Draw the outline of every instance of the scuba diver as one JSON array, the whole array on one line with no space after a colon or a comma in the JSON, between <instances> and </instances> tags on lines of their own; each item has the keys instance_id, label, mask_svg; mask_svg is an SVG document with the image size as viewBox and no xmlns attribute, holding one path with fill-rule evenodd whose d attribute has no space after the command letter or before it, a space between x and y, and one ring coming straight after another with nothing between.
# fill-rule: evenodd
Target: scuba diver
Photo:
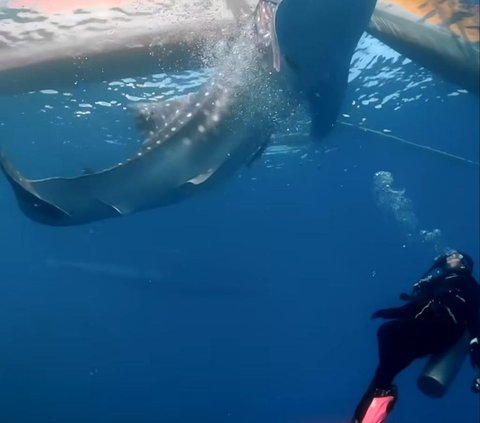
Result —
<instances>
[{"instance_id":1,"label":"scuba diver","mask_svg":"<svg viewBox=\"0 0 480 423\"><path fill-rule=\"evenodd\" d=\"M472 275L473 260L466 254L453 250L435 259L433 264L427 272L414 286L411 294L401 294L400 299L408 302L404 306L378 310L372 315L372 319L378 318L391 319L379 327L377 335L378 339L379 363L369 387L357 406L352 423L383 423L393 408L397 398L397 389L393 382L395 377L416 359L425 356L445 352L459 341L467 330L470 341L470 359L473 367L480 371L480 286ZM472 392L480 394L480 372L472 384Z\"/></svg>"}]
</instances>

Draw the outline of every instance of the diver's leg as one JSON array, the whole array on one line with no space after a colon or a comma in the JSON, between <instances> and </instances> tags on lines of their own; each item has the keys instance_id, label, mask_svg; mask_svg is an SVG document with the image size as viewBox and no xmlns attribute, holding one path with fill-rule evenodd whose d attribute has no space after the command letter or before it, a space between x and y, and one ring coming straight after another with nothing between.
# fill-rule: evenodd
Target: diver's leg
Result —
<instances>
[{"instance_id":1,"label":"diver's leg","mask_svg":"<svg viewBox=\"0 0 480 423\"><path fill-rule=\"evenodd\" d=\"M444 318L431 311L427 311L416 318L401 320L393 320L381 325L378 331L379 363L373 379L358 406L355 413L354 423L383 423L396 401L396 389L393 385L394 378L415 359L430 354L440 352L454 343L462 334L450 318Z\"/></svg>"},{"instance_id":2,"label":"diver's leg","mask_svg":"<svg viewBox=\"0 0 480 423\"><path fill-rule=\"evenodd\" d=\"M369 386L357 407L354 416L354 423L380 423L384 421L387 415L392 409L395 403L397 397L396 388L392 383L397 374L404 369L417 357L415 345L409 342L409 335L412 331L411 323L404 321L395 320L386 323L381 326L378 331L379 363L374 376Z\"/></svg>"},{"instance_id":3,"label":"diver's leg","mask_svg":"<svg viewBox=\"0 0 480 423\"><path fill-rule=\"evenodd\" d=\"M368 389L362 398L355 411L353 423L383 423L395 404L397 397L397 388L393 384L389 389L385 390L379 389Z\"/></svg>"},{"instance_id":4,"label":"diver's leg","mask_svg":"<svg viewBox=\"0 0 480 423\"><path fill-rule=\"evenodd\" d=\"M403 370L411 364L419 356L418 345L415 341L418 337L417 334L419 328L414 320L394 320L385 323L379 327L377 334L379 357L379 364L372 382L372 385L376 388L385 390L391 388L395 377Z\"/></svg>"},{"instance_id":5,"label":"diver's leg","mask_svg":"<svg viewBox=\"0 0 480 423\"><path fill-rule=\"evenodd\" d=\"M354 418L353 423L384 423L395 405L397 398L397 388L394 386L387 390L382 390L378 389L372 392L369 397L365 399L364 406L365 408L361 410L357 410Z\"/></svg>"}]
</instances>

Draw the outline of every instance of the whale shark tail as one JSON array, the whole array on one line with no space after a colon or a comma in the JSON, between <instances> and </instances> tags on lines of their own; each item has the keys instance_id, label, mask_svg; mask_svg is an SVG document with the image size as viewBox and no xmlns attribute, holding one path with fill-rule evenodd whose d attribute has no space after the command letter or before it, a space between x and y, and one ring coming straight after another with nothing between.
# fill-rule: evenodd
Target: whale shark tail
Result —
<instances>
[{"instance_id":1,"label":"whale shark tail","mask_svg":"<svg viewBox=\"0 0 480 423\"><path fill-rule=\"evenodd\" d=\"M0 167L12 187L18 203L22 211L33 220L42 223L58 222L58 225L68 217L68 213L60 208L42 198L37 192L30 181L23 176L6 157L0 150Z\"/></svg>"}]
</instances>

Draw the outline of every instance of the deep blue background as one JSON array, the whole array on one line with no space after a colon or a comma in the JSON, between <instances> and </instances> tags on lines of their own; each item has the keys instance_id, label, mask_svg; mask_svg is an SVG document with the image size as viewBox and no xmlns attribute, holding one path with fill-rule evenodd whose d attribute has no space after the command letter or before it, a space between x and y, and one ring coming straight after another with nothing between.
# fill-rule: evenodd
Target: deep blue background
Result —
<instances>
[{"instance_id":1,"label":"deep blue background","mask_svg":"<svg viewBox=\"0 0 480 423\"><path fill-rule=\"evenodd\" d=\"M396 187L405 189L421 229L441 229L444 244L466 250L479 261L479 167L419 149L377 135L339 125L323 144L306 144L286 154L268 155L217 190L177 205L82 227L48 228L29 221L20 213L6 180L0 180L1 215L0 342L0 422L185 423L332 423L347 422L376 365L376 329L379 323L368 318L375 309L399 304L397 299L425 270L436 253L431 244L408 238L402 226L385 210L377 207L373 193L373 175L380 170L393 172ZM123 139L132 131L130 117L123 115L119 122L95 112L89 120L71 119L69 110L62 111L63 96L48 97L48 102L67 123L49 121L40 111L46 96L32 94L0 99L0 133L2 145L27 175L50 175L69 162L77 166L110 160L121 153L120 145L103 143L97 129L106 127L111 139ZM364 118L373 129L389 128L400 137L457 154L478 162L478 97L468 94L448 96L458 88L436 79L409 92L408 97L422 96L395 111L393 106L381 109L352 107L352 102L368 90L359 79L352 82L343 108L354 124ZM418 362L399 377L400 399L391 423L476 423L479 418L479 399L468 391L474 373L466 363L444 400L432 400L419 393L414 382L424 362ZM390 80L375 89L380 99L395 91L402 97L405 80ZM99 96L96 85L73 90L74 96ZM410 62L402 68L406 74L423 72ZM380 64L369 69L370 75L378 75Z\"/></svg>"}]
</instances>

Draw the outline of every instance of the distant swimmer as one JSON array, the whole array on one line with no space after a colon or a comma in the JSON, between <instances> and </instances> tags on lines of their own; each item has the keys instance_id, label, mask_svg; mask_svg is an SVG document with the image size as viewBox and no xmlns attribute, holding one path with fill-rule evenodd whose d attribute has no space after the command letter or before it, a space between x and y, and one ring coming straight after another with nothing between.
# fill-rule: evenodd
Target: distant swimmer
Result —
<instances>
[{"instance_id":1,"label":"distant swimmer","mask_svg":"<svg viewBox=\"0 0 480 423\"><path fill-rule=\"evenodd\" d=\"M358 405L352 423L384 423L392 410L397 398L397 387L393 384L394 378L417 358L433 355L425 370L428 374L418 380L419 387L429 395L438 397L444 394L447 385L453 378L469 349L472 366L480 371L480 286L472 275L473 261L467 254L453 250L436 258L428 271L413 287L412 294L402 294L400 298L408 302L400 307L377 310L371 317L378 318L391 319L381 325L378 331L379 363L373 378L366 392ZM480 394L480 373L473 382L472 391Z\"/></svg>"}]
</instances>

